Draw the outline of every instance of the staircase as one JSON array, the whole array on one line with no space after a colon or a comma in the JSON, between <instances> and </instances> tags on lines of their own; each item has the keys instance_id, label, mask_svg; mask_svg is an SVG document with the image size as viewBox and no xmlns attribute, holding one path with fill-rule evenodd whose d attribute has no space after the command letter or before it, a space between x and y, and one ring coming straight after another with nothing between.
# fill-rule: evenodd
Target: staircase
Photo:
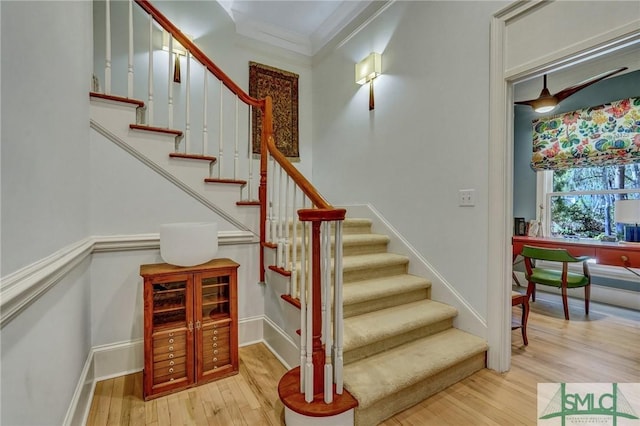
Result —
<instances>
[{"instance_id":1,"label":"staircase","mask_svg":"<svg viewBox=\"0 0 640 426\"><path fill-rule=\"evenodd\" d=\"M425 279L408 273L409 258L387 251L389 237L371 232L372 223L369 219L347 218L344 222L343 251L344 303L344 387L359 401L355 414L356 425L374 425L414 405L456 382L485 367L486 341L453 327L453 321L457 313L456 308L430 299L431 283Z\"/></svg>"},{"instance_id":2,"label":"staircase","mask_svg":"<svg viewBox=\"0 0 640 426\"><path fill-rule=\"evenodd\" d=\"M217 147L209 142L207 120L208 90L203 89L203 126L197 133L191 123L190 103L185 101L184 116L174 119L173 81L168 82L167 121L158 126L152 110L160 104L151 84L144 98L149 100L147 104L133 99L133 84L128 85L128 97L91 92L91 127L186 192L261 245L259 264L262 281L278 296L304 311L304 315L282 316L278 325L295 340L306 363L304 368L289 371L280 382L279 392L286 408L302 416L301 424L308 424L309 419L354 414L357 425L373 425L419 402L484 367L487 347L484 340L453 327L456 308L431 300L431 282L409 273L409 257L388 252L389 237L372 232L372 220L345 217L345 210L332 207L306 179L276 148L273 135L271 98L253 99L232 81L196 46L146 0L134 0L149 16L149 40L153 40L154 22L170 33L169 52L173 38L187 48L195 61L220 82L219 117L223 121L223 87L233 93L235 116L221 128L236 128L231 138L220 130ZM248 148L250 131L239 132L237 122L250 122L252 108L258 108L263 117L260 157L256 158ZM133 81L133 49L129 47L129 82ZM328 309L320 306L322 299L327 300L334 289L336 297ZM161 73L154 77L153 67L149 65L149 82L170 77ZM282 392L285 387L296 401L294 409ZM105 76L110 74L111 51L107 53ZM184 90L186 101L191 92L188 73ZM299 325L296 316L305 324L298 339L295 332ZM184 131L175 129L173 122L184 123ZM130 23L133 19L132 3L128 2ZM149 48L149 62L153 64L154 50ZM308 233L306 245L299 242ZM347 392L339 392L343 382ZM302 271L301 260L309 270ZM351 424L340 419L339 425ZM335 234L328 238L332 226ZM133 45L131 32L129 46Z\"/></svg>"}]
</instances>

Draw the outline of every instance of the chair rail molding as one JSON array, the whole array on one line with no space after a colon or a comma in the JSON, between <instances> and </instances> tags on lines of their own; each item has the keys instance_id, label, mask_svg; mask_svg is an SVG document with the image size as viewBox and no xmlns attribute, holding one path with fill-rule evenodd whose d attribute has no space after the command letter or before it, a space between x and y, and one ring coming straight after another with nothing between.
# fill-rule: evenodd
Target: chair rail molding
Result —
<instances>
[{"instance_id":1,"label":"chair rail molding","mask_svg":"<svg viewBox=\"0 0 640 426\"><path fill-rule=\"evenodd\" d=\"M140 250L155 250L160 248L159 232L149 234L114 235L108 236L91 236L71 244L44 258L22 268L0 279L0 329L4 326L58 282L92 253ZM220 231L218 237L218 245L257 244L255 236L251 231Z\"/></svg>"}]
</instances>

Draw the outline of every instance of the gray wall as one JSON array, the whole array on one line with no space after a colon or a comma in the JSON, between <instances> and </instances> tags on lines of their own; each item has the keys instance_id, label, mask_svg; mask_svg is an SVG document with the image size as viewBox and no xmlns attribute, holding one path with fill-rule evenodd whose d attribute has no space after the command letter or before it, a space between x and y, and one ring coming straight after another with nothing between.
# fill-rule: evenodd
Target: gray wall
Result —
<instances>
[{"instance_id":1,"label":"gray wall","mask_svg":"<svg viewBox=\"0 0 640 426\"><path fill-rule=\"evenodd\" d=\"M333 204L371 203L482 316L486 317L488 218L489 28L490 16L506 4L497 2L395 2L392 6L344 44L314 64L314 181ZM372 51L382 52L382 74L375 82L375 111L368 111L368 86L358 86L354 81L354 66ZM476 207L458 207L458 190L475 188Z\"/></svg>"},{"instance_id":2,"label":"gray wall","mask_svg":"<svg viewBox=\"0 0 640 426\"><path fill-rule=\"evenodd\" d=\"M89 128L89 102L87 94L91 79L92 48L90 42L92 29L91 2L21 2L1 1L0 5L2 40L1 82L2 132L1 195L2 223L2 277L53 253L69 244L87 238L89 230ZM87 259L35 303L2 328L2 386L0 423L8 425L58 425L62 423L90 348L89 284Z\"/></svg>"}]
</instances>

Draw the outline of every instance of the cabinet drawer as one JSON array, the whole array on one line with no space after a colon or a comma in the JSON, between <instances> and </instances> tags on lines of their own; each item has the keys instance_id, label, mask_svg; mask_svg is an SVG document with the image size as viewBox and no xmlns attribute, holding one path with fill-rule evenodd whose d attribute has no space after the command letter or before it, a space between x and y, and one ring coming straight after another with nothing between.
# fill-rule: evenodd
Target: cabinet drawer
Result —
<instances>
[{"instance_id":1,"label":"cabinet drawer","mask_svg":"<svg viewBox=\"0 0 640 426\"><path fill-rule=\"evenodd\" d=\"M203 359L203 371L213 370L221 367L230 364L231 362L229 354L222 356L221 355L205 357Z\"/></svg>"},{"instance_id":2,"label":"cabinet drawer","mask_svg":"<svg viewBox=\"0 0 640 426\"><path fill-rule=\"evenodd\" d=\"M598 248L597 257L598 263L615 266L640 267L640 252L626 250L622 247L618 248Z\"/></svg>"},{"instance_id":3,"label":"cabinet drawer","mask_svg":"<svg viewBox=\"0 0 640 426\"><path fill-rule=\"evenodd\" d=\"M224 340L228 341L230 336L230 329L228 325L221 328L212 329L214 328L208 328L203 330L203 343L206 345L211 342Z\"/></svg>"},{"instance_id":4,"label":"cabinet drawer","mask_svg":"<svg viewBox=\"0 0 640 426\"><path fill-rule=\"evenodd\" d=\"M230 350L229 346L227 344L226 346L222 346L214 348L212 347L207 347L203 348L203 355L204 357L223 356L229 356Z\"/></svg>"},{"instance_id":5,"label":"cabinet drawer","mask_svg":"<svg viewBox=\"0 0 640 426\"><path fill-rule=\"evenodd\" d=\"M183 355L186 349L185 335L170 338L168 337L154 338L153 344L153 348L154 358L161 355L168 354L173 354L178 357L181 352Z\"/></svg>"},{"instance_id":6,"label":"cabinet drawer","mask_svg":"<svg viewBox=\"0 0 640 426\"><path fill-rule=\"evenodd\" d=\"M182 362L181 364L169 367L161 368L155 368L154 364L154 374L153 381L154 385L162 383L167 382L186 377L186 362Z\"/></svg>"}]
</instances>

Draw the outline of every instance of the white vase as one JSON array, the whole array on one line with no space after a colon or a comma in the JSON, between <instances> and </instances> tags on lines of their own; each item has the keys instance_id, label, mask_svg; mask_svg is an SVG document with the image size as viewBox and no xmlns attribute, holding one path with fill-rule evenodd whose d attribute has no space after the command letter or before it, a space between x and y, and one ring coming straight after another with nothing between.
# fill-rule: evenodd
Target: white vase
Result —
<instances>
[{"instance_id":1,"label":"white vase","mask_svg":"<svg viewBox=\"0 0 640 426\"><path fill-rule=\"evenodd\" d=\"M215 258L218 250L218 224L214 222L200 222L196 223L172 223L160 225L160 253L163 260L167 263L178 266L192 266L205 263Z\"/></svg>"}]
</instances>

